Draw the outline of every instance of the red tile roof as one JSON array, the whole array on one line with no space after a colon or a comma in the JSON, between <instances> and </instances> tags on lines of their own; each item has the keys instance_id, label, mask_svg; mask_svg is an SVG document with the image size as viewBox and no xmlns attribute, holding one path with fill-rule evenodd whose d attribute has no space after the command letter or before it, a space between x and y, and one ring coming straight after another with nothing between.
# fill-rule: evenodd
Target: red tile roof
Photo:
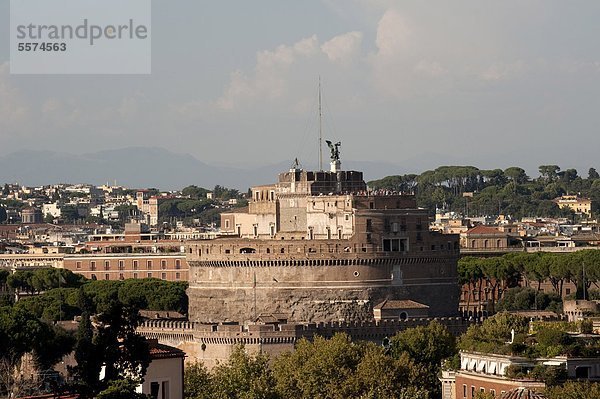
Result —
<instances>
[{"instance_id":1,"label":"red tile roof","mask_svg":"<svg viewBox=\"0 0 600 399\"><path fill-rule=\"evenodd\" d=\"M177 348L157 343L158 342L149 339L149 347L151 360L152 359L180 358L185 357L185 352Z\"/></svg>"},{"instance_id":2,"label":"red tile roof","mask_svg":"<svg viewBox=\"0 0 600 399\"><path fill-rule=\"evenodd\" d=\"M384 300L384 301L374 306L374 309L428 309L429 306L410 300Z\"/></svg>"}]
</instances>

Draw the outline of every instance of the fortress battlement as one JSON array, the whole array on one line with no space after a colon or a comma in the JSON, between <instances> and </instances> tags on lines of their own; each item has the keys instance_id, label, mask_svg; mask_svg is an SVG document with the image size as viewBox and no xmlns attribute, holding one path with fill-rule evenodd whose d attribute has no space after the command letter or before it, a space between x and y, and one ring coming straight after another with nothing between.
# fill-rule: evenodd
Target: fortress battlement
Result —
<instances>
[{"instance_id":1,"label":"fortress battlement","mask_svg":"<svg viewBox=\"0 0 600 399\"><path fill-rule=\"evenodd\" d=\"M452 333L459 334L465 331L470 322L460 317L442 317L438 318L411 318L404 320L388 320L357 322L338 322L267 324L251 324L247 325L233 324L204 324L195 322L168 320L147 320L137 330L143 334L156 333L182 335L193 335L195 339L218 338L275 337L311 338L317 335L328 338L337 333L346 333L354 338L363 339L370 337L389 336L393 335L399 331L427 325L434 320L446 326Z\"/></svg>"}]
</instances>

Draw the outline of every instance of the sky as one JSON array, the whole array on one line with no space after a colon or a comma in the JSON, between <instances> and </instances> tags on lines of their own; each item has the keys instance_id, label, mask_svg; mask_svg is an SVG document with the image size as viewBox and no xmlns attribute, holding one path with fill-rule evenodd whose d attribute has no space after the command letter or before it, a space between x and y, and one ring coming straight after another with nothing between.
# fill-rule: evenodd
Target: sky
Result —
<instances>
[{"instance_id":1,"label":"sky","mask_svg":"<svg viewBox=\"0 0 600 399\"><path fill-rule=\"evenodd\" d=\"M134 146L152 146L192 155L206 163L242 166L268 164L297 157L304 163L317 163L318 112L317 99L319 75L322 83L324 138L342 142L342 159L436 166L450 164L493 168L517 165L534 172L540 164L559 164L562 168L575 167L585 176L589 167L600 167L597 151L600 143L600 2L593 0L571 2L548 0L443 1L329 0L285 0L227 1L172 0L152 2L152 71L151 75L32 76L10 74L8 40L0 40L0 156L24 149L83 153ZM9 35L9 0L0 0L0 38Z\"/></svg>"}]
</instances>

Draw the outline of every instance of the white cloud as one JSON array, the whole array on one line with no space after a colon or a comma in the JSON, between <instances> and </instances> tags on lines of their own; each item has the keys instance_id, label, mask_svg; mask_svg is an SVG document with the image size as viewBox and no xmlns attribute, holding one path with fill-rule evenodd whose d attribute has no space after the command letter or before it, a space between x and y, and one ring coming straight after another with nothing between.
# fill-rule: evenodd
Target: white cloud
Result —
<instances>
[{"instance_id":1,"label":"white cloud","mask_svg":"<svg viewBox=\"0 0 600 399\"><path fill-rule=\"evenodd\" d=\"M335 62L347 63L348 62L359 53L363 35L360 31L353 31L340 35L336 36L323 44L321 49L327 56L330 61Z\"/></svg>"},{"instance_id":2,"label":"white cloud","mask_svg":"<svg viewBox=\"0 0 600 399\"><path fill-rule=\"evenodd\" d=\"M305 38L290 46L280 45L274 51L266 50L257 53L257 59L253 74L247 75L239 69L231 74L230 81L222 96L216 102L217 108L224 110L231 110L241 103L261 99L273 100L282 97L286 91L287 85L286 72L297 59L310 57L318 52L318 38L314 35L309 38Z\"/></svg>"},{"instance_id":3,"label":"white cloud","mask_svg":"<svg viewBox=\"0 0 600 399\"><path fill-rule=\"evenodd\" d=\"M379 57L396 57L402 54L410 45L413 32L404 16L398 11L394 9L389 9L384 14L380 20L377 27L376 44Z\"/></svg>"}]
</instances>

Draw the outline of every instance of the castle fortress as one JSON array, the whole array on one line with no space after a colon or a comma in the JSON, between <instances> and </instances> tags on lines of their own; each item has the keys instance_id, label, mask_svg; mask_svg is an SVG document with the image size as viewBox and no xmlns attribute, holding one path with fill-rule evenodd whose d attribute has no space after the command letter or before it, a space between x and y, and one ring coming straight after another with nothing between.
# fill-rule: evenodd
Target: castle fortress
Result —
<instances>
[{"instance_id":1,"label":"castle fortress","mask_svg":"<svg viewBox=\"0 0 600 399\"><path fill-rule=\"evenodd\" d=\"M340 170L340 161L332 156L331 170L313 172L300 169L297 163L287 172L280 174L277 184L252 187L252 197L247 208L221 215L222 237L214 240L190 241L187 245L187 258L189 266L189 319L193 322L211 323L230 322L251 323L261 316L270 315L289 322L363 322L373 320L373 307L385 300L413 300L428 307L429 317L453 316L457 314L459 294L456 267L459 254L458 236L428 231L428 211L417 207L413 196L394 193L368 191L361 172ZM406 312L398 318L411 317Z\"/></svg>"}]
</instances>

